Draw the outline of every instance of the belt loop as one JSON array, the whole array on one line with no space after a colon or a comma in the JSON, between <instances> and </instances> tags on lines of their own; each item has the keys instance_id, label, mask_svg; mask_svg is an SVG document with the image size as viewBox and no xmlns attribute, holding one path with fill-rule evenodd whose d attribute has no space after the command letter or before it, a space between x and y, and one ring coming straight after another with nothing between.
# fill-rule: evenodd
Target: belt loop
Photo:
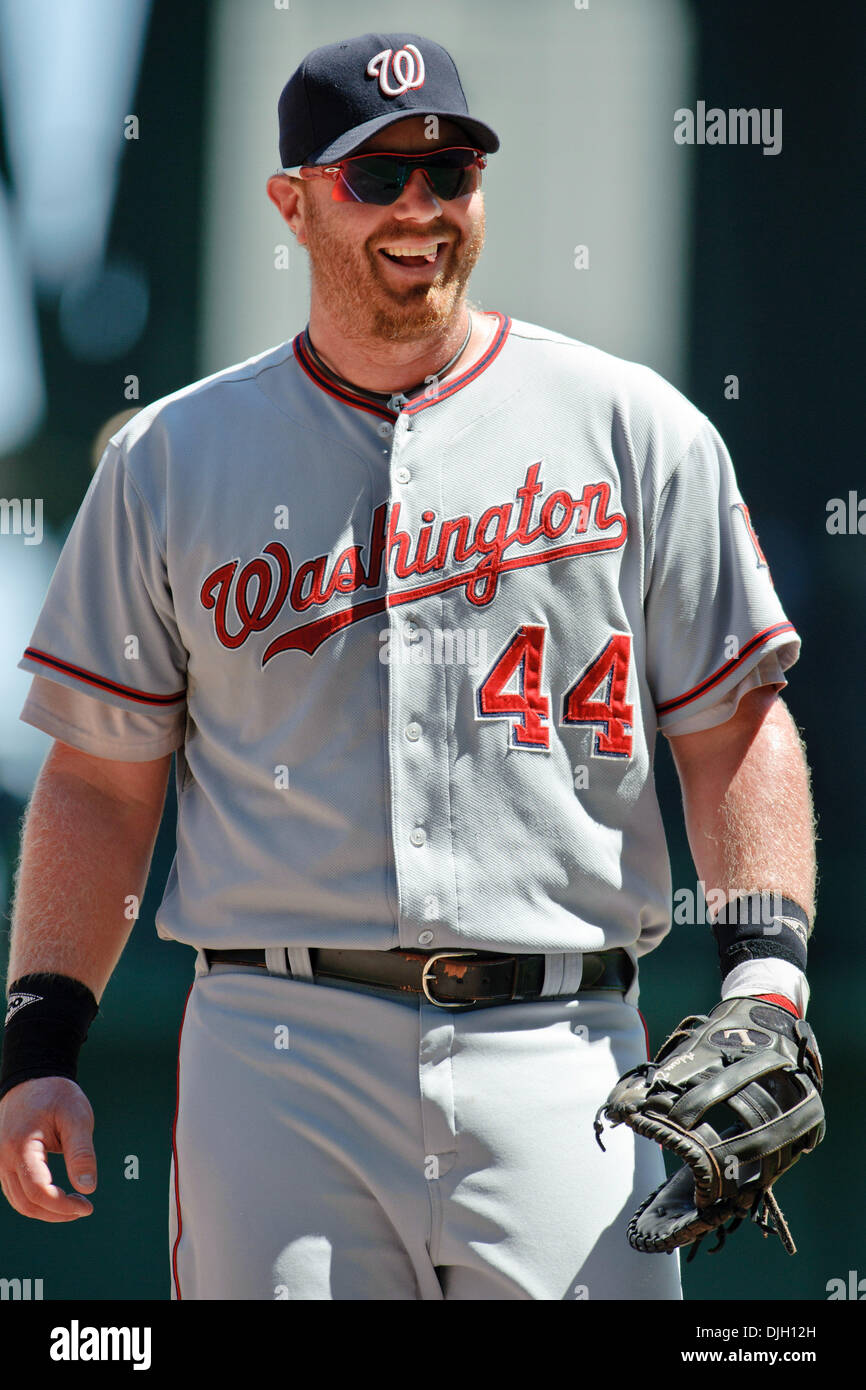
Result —
<instances>
[{"instance_id":1,"label":"belt loop","mask_svg":"<svg viewBox=\"0 0 866 1390\"><path fill-rule=\"evenodd\" d=\"M545 958L545 973L542 988L542 997L553 997L577 993L581 987L582 977L582 954L577 952L547 954Z\"/></svg>"},{"instance_id":2,"label":"belt loop","mask_svg":"<svg viewBox=\"0 0 866 1390\"><path fill-rule=\"evenodd\" d=\"M563 953L550 953L545 956L545 972L542 987L542 997L553 996L561 993L560 987L563 971Z\"/></svg>"},{"instance_id":3,"label":"belt loop","mask_svg":"<svg viewBox=\"0 0 866 1390\"><path fill-rule=\"evenodd\" d=\"M579 952L565 953L563 961L563 971L562 992L567 995L576 993L581 989L583 972L583 954Z\"/></svg>"},{"instance_id":4,"label":"belt loop","mask_svg":"<svg viewBox=\"0 0 866 1390\"><path fill-rule=\"evenodd\" d=\"M309 949L304 947L287 947L284 952L287 958L289 971L294 978L313 980L313 973Z\"/></svg>"},{"instance_id":5,"label":"belt loop","mask_svg":"<svg viewBox=\"0 0 866 1390\"><path fill-rule=\"evenodd\" d=\"M287 948L281 947L269 947L265 949L265 955L266 965L269 973L287 976L290 972L287 962Z\"/></svg>"}]
</instances>

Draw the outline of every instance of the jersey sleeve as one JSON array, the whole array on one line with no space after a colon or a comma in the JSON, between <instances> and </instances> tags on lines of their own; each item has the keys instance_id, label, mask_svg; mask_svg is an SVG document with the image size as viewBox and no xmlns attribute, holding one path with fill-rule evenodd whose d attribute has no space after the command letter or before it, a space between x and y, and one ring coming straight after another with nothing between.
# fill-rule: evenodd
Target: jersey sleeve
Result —
<instances>
[{"instance_id":1,"label":"jersey sleeve","mask_svg":"<svg viewBox=\"0 0 866 1390\"><path fill-rule=\"evenodd\" d=\"M150 512L127 467L122 447L112 440L103 455L63 547L30 640L17 666L35 675L20 718L82 751L118 760L141 761L159 758L182 744L186 723L186 652L177 625L165 563L164 550Z\"/></svg>"},{"instance_id":2,"label":"jersey sleeve","mask_svg":"<svg viewBox=\"0 0 866 1390\"><path fill-rule=\"evenodd\" d=\"M706 418L662 490L654 526L645 607L647 643L647 673L661 731L675 733L707 728L732 716L742 695L758 684L785 685L784 672L798 659L800 639L785 613L738 484L726 445Z\"/></svg>"}]
</instances>

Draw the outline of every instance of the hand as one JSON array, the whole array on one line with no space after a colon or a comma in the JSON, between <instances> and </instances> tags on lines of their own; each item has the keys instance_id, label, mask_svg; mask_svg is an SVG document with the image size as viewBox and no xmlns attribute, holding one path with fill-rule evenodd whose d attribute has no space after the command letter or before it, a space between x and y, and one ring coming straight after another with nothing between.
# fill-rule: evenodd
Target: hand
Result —
<instances>
[{"instance_id":1,"label":"hand","mask_svg":"<svg viewBox=\"0 0 866 1390\"><path fill-rule=\"evenodd\" d=\"M94 1119L92 1108L81 1088L72 1080L61 1077L43 1077L22 1082L10 1089L0 1102L0 1187L11 1206L22 1215L52 1223L73 1221L92 1212L92 1205L83 1194L95 1190L97 1170L92 1138ZM69 1194L54 1183L46 1157L47 1153L63 1153L70 1183L78 1190Z\"/></svg>"}]
</instances>

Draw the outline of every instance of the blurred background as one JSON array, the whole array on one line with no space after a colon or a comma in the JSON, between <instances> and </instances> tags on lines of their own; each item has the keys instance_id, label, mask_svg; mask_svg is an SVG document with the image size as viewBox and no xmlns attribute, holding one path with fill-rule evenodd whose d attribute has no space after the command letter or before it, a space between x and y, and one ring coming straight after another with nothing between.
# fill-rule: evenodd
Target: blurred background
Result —
<instances>
[{"instance_id":1,"label":"blurred background","mask_svg":"<svg viewBox=\"0 0 866 1390\"><path fill-rule=\"evenodd\" d=\"M489 242L472 283L473 300L654 366L705 411L726 439L782 600L805 643L785 697L808 742L821 827L819 915L810 955L811 1017L825 1056L829 1121L826 1142L782 1183L779 1194L800 1250L795 1260L748 1228L719 1259L702 1251L683 1276L686 1298L825 1300L828 1280L866 1274L860 1168L852 1153L865 1131L857 1098L863 1063L864 965L862 914L866 534L856 534L857 489L866 498L859 420L864 366L864 178L866 9L852 0L820 11L808 3L666 0L437 0L379 0L370 7L333 0L0 0L0 754L0 902L4 972L20 818L50 740L17 719L31 678L18 669L60 549L106 439L128 411L291 337L306 323L307 263L264 193L266 177L277 167L276 97L309 49L367 30L421 32L453 51L473 113L490 122L503 140L485 175ZM167 1201L178 1026L194 963L190 949L156 939L153 920L174 852L173 784L140 917L83 1054L80 1076L94 1106L100 1177L93 1216L67 1227L30 1222L0 1204L0 1277L42 1278L44 1299L168 1299ZM641 1002L654 1049L683 1014L712 1008L718 986L715 950L708 927L679 926L643 965ZM678 144L674 112L698 105L773 111L778 154L754 144ZM661 738L657 765L676 888L696 888L670 755ZM851 507L853 534L828 531L828 503L836 497Z\"/></svg>"}]
</instances>

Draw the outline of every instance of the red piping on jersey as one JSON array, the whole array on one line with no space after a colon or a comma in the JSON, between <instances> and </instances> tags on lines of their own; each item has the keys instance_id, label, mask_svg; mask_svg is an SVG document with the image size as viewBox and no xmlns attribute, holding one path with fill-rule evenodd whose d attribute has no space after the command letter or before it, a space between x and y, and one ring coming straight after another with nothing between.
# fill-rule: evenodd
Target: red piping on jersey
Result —
<instances>
[{"instance_id":1,"label":"red piping on jersey","mask_svg":"<svg viewBox=\"0 0 866 1390\"><path fill-rule=\"evenodd\" d=\"M391 421L395 418L393 412L368 401L352 396L318 373L318 369L306 353L303 346L303 332L292 341L295 356L302 368L318 387L343 403Z\"/></svg>"},{"instance_id":2,"label":"red piping on jersey","mask_svg":"<svg viewBox=\"0 0 866 1390\"><path fill-rule=\"evenodd\" d=\"M456 377L432 397L427 398L424 387L404 408L402 414L414 415L448 397L470 383L490 365L503 347L511 327L511 318L500 311L490 311L488 316L499 320L492 342L480 359L471 367ZM395 418L394 412L384 406L379 406L340 387L321 372L305 348L303 331L294 338L292 345L295 356L303 370L317 386L331 396L352 407L391 421Z\"/></svg>"},{"instance_id":3,"label":"red piping on jersey","mask_svg":"<svg viewBox=\"0 0 866 1390\"><path fill-rule=\"evenodd\" d=\"M180 1094L180 1046L187 1008L195 981L192 982L186 997L178 1037L178 1053L176 1073L176 1103L172 1129L172 1152L174 1160L174 1191L177 1225L177 1232L172 1252L172 1273L177 1300L181 1300L181 1296L177 1266L177 1252L182 1233L182 1220L179 1193L179 1172L176 1139L176 1133Z\"/></svg>"},{"instance_id":4,"label":"red piping on jersey","mask_svg":"<svg viewBox=\"0 0 866 1390\"><path fill-rule=\"evenodd\" d=\"M170 705L184 698L185 690L169 695L162 695L146 693L107 679L85 669L59 659L32 647L26 647L23 657L71 675L93 686L118 694L127 699L141 703L160 706Z\"/></svg>"},{"instance_id":5,"label":"red piping on jersey","mask_svg":"<svg viewBox=\"0 0 866 1390\"><path fill-rule=\"evenodd\" d=\"M647 1023L641 1011L638 1010L639 1015L643 1028L645 1039L645 1043L647 1060L650 1060L651 1056L649 1034Z\"/></svg>"},{"instance_id":6,"label":"red piping on jersey","mask_svg":"<svg viewBox=\"0 0 866 1390\"><path fill-rule=\"evenodd\" d=\"M429 406L448 397L468 384L484 371L501 351L510 330L511 321L508 316L498 311L493 311L489 316L499 318L499 325L490 346L479 360L463 374L458 376L431 399L422 394L405 407L404 414L413 415Z\"/></svg>"},{"instance_id":7,"label":"red piping on jersey","mask_svg":"<svg viewBox=\"0 0 866 1390\"><path fill-rule=\"evenodd\" d=\"M746 643L739 656L727 662L715 672L694 688L672 699L657 705L657 713L661 715L671 712L698 698L720 682L740 665L753 652L777 636L787 632L797 635L793 624L787 621L767 628L757 634Z\"/></svg>"}]
</instances>

